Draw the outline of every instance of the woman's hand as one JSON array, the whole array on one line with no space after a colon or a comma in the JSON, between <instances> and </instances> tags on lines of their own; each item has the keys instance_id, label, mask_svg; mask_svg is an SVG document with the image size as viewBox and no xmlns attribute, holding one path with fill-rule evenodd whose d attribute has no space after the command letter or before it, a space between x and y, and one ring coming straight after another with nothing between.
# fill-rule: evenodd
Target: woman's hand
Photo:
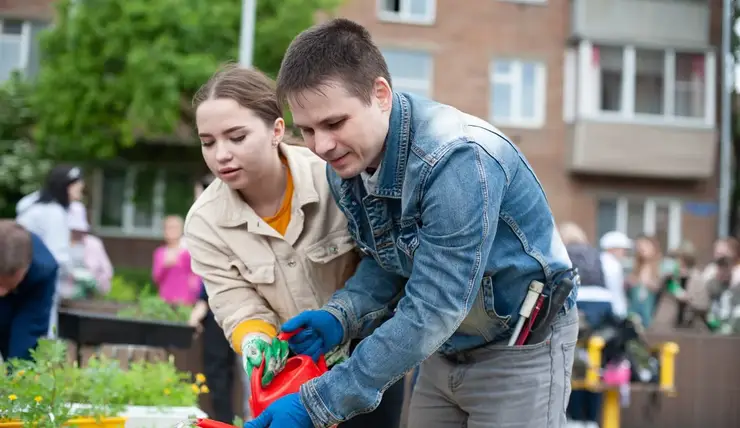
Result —
<instances>
[{"instance_id":1,"label":"woman's hand","mask_svg":"<svg viewBox=\"0 0 740 428\"><path fill-rule=\"evenodd\" d=\"M288 343L277 338L273 338L261 333L255 333L246 336L243 341L241 349L243 365L244 369L251 381L253 371L264 362L264 368L261 381L262 386L267 386L284 367L287 360L289 350Z\"/></svg>"}]
</instances>

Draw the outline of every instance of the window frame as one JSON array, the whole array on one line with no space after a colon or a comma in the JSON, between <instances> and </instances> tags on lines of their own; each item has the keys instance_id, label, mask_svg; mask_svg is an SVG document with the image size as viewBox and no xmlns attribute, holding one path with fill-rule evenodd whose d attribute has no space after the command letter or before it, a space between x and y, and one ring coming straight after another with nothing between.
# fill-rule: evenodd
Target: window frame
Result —
<instances>
[{"instance_id":1,"label":"window frame","mask_svg":"<svg viewBox=\"0 0 740 428\"><path fill-rule=\"evenodd\" d=\"M631 45L619 45L604 43L597 46L588 41L581 41L578 47L577 62L577 74L583 78L577 79L577 109L579 117L609 122L620 122L656 125L677 126L695 128L714 128L716 124L716 109L715 105L716 95L717 71L716 56L714 50L698 49L660 49L663 53L663 76L664 84L663 114L635 113L636 54L639 49L657 50L653 48ZM687 117L675 115L676 78L675 71L677 54L697 54L704 55L704 117ZM594 48L605 46L620 48L622 52L622 74L621 105L619 111L603 111L600 107L601 88L599 82L600 67L593 60L595 52Z\"/></svg>"},{"instance_id":2,"label":"window frame","mask_svg":"<svg viewBox=\"0 0 740 428\"><path fill-rule=\"evenodd\" d=\"M544 126L546 121L547 85L547 67L544 61L533 59L503 58L494 58L489 65L489 99L488 103L489 113L489 120L492 124L504 127L527 128L540 128ZM522 80L522 69L524 64L531 64L535 65L534 107L535 111L533 117L522 117L521 112L521 96L516 96L521 94L523 89ZM513 101L510 107L512 111L512 117L506 118L497 117L493 109L494 88L496 84L507 84L512 86ZM512 68L509 74L504 76L497 74L495 69L496 63L509 62Z\"/></svg>"},{"instance_id":3,"label":"window frame","mask_svg":"<svg viewBox=\"0 0 740 428\"><path fill-rule=\"evenodd\" d=\"M122 214L122 223L121 227L113 226L101 226L101 220L103 205L104 171L100 168L95 169L93 173L93 209L92 218L94 231L101 237L159 239L163 238L163 219L169 213L165 213L166 190L167 184L166 173L171 170L167 168L161 168L154 164L133 164L125 167L124 190L120 203ZM157 177L153 186L153 193L151 227L139 227L135 225L136 210L134 201L135 195L134 183L138 171L156 167Z\"/></svg>"},{"instance_id":4,"label":"window frame","mask_svg":"<svg viewBox=\"0 0 740 428\"><path fill-rule=\"evenodd\" d=\"M602 195L597 198L596 222L598 225L598 203L601 201L612 201L616 202L616 215L615 224L613 230L628 234L629 202L639 202L643 209L642 220L643 218L642 233L650 236L655 234L656 230L656 218L658 205L668 205L669 213L668 224L667 247L665 250L671 250L679 247L682 240L682 212L683 202L680 198L665 197L625 196L609 195Z\"/></svg>"},{"instance_id":5,"label":"window frame","mask_svg":"<svg viewBox=\"0 0 740 428\"><path fill-rule=\"evenodd\" d=\"M17 35L5 34L3 32L3 27L4 21L12 20L10 19L0 17L0 39L6 39L17 40L20 45L19 48L20 52L19 65L13 70L25 73L29 66L31 50L31 34L32 32L31 23L29 20L11 19L13 20L22 22L21 33ZM4 80L0 80L0 84L4 82Z\"/></svg>"},{"instance_id":6,"label":"window frame","mask_svg":"<svg viewBox=\"0 0 740 428\"><path fill-rule=\"evenodd\" d=\"M377 0L376 7L377 16L380 21L395 23L399 23L419 25L433 25L436 20L436 0L426 0L426 14L422 15L415 15L410 12L411 7L410 5L412 0L400 0L399 12L390 11L385 9L385 0Z\"/></svg>"},{"instance_id":7,"label":"window frame","mask_svg":"<svg viewBox=\"0 0 740 428\"><path fill-rule=\"evenodd\" d=\"M428 60L425 65L424 74L428 77L424 78L399 78L393 75L390 65L388 67L391 74L391 78L394 91L405 92L404 88L413 88L421 92L425 92L424 96L431 99L433 97L434 75L434 57L431 52L421 49L411 49L399 47L382 47L381 51L388 64L386 53L391 51L395 53L402 53L423 54Z\"/></svg>"}]
</instances>

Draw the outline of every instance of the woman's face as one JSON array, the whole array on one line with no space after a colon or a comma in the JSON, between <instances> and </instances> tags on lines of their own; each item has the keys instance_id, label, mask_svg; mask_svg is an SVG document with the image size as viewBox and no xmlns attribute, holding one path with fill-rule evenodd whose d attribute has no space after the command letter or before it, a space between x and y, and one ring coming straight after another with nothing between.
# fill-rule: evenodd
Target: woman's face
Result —
<instances>
[{"instance_id":1,"label":"woman's face","mask_svg":"<svg viewBox=\"0 0 740 428\"><path fill-rule=\"evenodd\" d=\"M733 259L735 258L732 248L727 241L723 240L719 240L715 242L714 249L714 259L728 258Z\"/></svg>"},{"instance_id":2,"label":"woman's face","mask_svg":"<svg viewBox=\"0 0 740 428\"><path fill-rule=\"evenodd\" d=\"M637 240L636 245L636 251L643 259L648 260L654 257L656 252L653 243L648 239L642 238Z\"/></svg>"},{"instance_id":3,"label":"woman's face","mask_svg":"<svg viewBox=\"0 0 740 428\"><path fill-rule=\"evenodd\" d=\"M163 233L165 242L175 242L179 240L182 236L183 232L183 224L181 219L177 217L167 217L164 222L164 229Z\"/></svg>"},{"instance_id":4,"label":"woman's face","mask_svg":"<svg viewBox=\"0 0 740 428\"><path fill-rule=\"evenodd\" d=\"M277 152L277 142L281 141L285 130L283 118L276 119L274 123L268 124L251 110L243 107L232 99L208 99L196 109L196 121L204 159L211 172L234 190L241 190L259 182L267 167L273 165Z\"/></svg>"},{"instance_id":5,"label":"woman's face","mask_svg":"<svg viewBox=\"0 0 740 428\"><path fill-rule=\"evenodd\" d=\"M78 180L68 185L68 194L70 202L74 201L78 201L82 200L84 188L85 188L85 184L83 180Z\"/></svg>"}]
</instances>

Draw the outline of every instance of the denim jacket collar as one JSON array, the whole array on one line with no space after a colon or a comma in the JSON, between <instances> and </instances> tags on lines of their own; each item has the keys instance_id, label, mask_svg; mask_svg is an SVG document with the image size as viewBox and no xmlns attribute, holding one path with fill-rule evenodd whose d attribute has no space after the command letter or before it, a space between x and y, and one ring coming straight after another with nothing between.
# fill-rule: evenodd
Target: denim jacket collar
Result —
<instances>
[{"instance_id":1,"label":"denim jacket collar","mask_svg":"<svg viewBox=\"0 0 740 428\"><path fill-rule=\"evenodd\" d=\"M371 193L375 196L400 199L402 194L403 183L405 175L408 153L411 143L411 114L409 102L402 94L394 92L388 133L384 145L384 152L376 188Z\"/></svg>"}]
</instances>

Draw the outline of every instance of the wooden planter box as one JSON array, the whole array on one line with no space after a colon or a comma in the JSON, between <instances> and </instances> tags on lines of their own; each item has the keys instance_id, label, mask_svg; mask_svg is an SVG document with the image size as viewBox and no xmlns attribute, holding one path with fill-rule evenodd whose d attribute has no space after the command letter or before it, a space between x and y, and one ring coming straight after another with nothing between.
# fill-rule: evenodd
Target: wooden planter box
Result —
<instances>
[{"instance_id":1,"label":"wooden planter box","mask_svg":"<svg viewBox=\"0 0 740 428\"><path fill-rule=\"evenodd\" d=\"M59 310L58 333L60 337L76 342L80 346L98 346L104 344L137 345L151 347L189 349L196 329L185 324L159 321L140 320L121 318L114 315L94 313L64 309Z\"/></svg>"}]
</instances>

